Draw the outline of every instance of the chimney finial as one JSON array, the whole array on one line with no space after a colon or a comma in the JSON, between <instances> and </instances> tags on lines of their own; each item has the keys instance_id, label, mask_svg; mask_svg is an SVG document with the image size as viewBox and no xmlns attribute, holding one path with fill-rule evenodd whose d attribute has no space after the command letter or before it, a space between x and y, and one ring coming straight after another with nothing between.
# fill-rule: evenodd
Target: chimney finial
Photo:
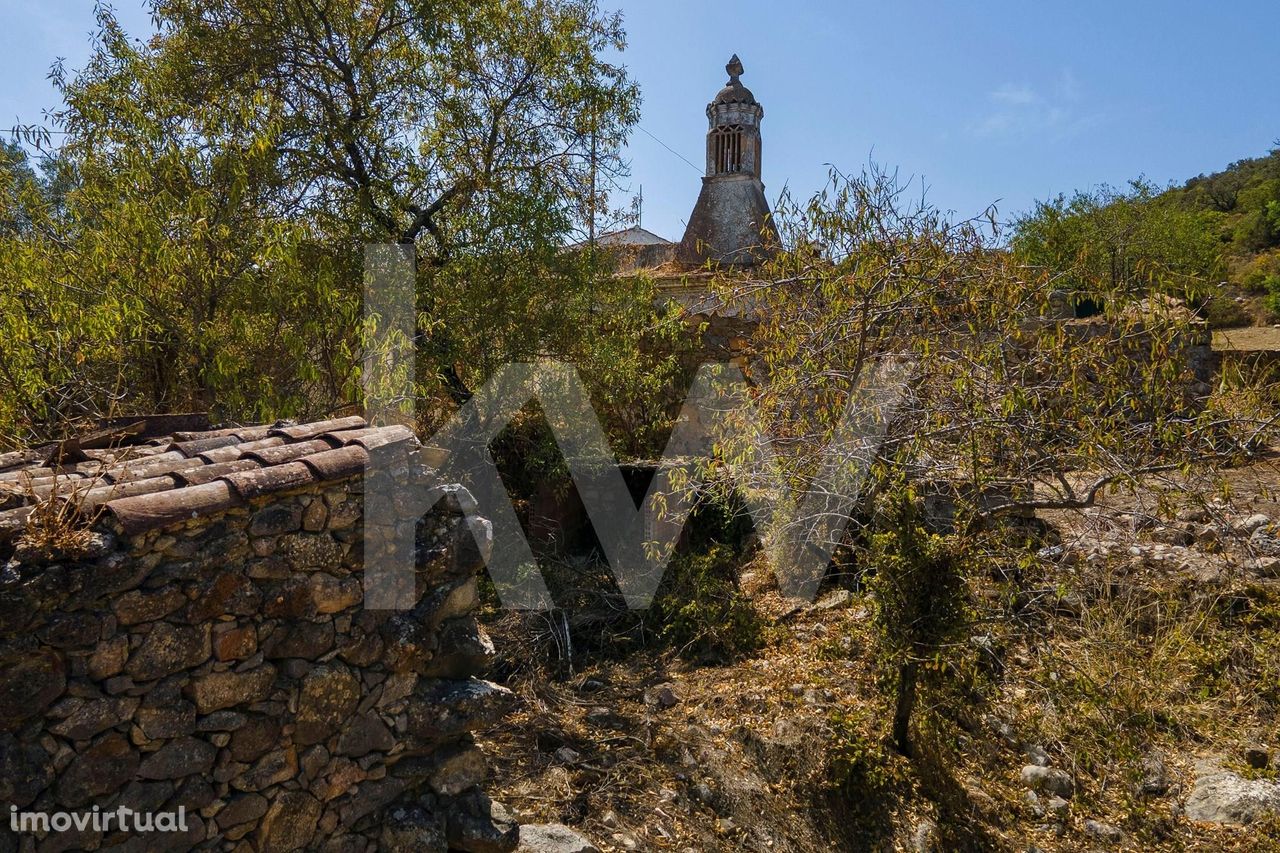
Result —
<instances>
[{"instance_id":1,"label":"chimney finial","mask_svg":"<svg viewBox=\"0 0 1280 853\"><path fill-rule=\"evenodd\" d=\"M730 77L730 85L734 84L739 82L739 78L744 72L743 66L736 52L731 58L725 67Z\"/></svg>"}]
</instances>

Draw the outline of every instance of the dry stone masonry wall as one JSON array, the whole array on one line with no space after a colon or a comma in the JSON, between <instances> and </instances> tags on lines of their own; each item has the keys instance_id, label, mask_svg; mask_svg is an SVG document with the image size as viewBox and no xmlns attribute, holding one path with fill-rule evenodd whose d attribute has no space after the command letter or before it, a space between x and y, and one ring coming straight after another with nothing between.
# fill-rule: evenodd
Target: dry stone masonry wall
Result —
<instances>
[{"instance_id":1,"label":"dry stone masonry wall","mask_svg":"<svg viewBox=\"0 0 1280 853\"><path fill-rule=\"evenodd\" d=\"M493 649L471 614L478 602L476 577L489 543L488 525L467 514L471 497L460 487L446 488L416 527L416 608L401 613L363 608L364 566L380 556L365 546L364 494L379 454L392 447L405 454L393 473L402 479L417 476L418 448L406 431L371 429L357 418L320 424L212 432L138 444L127 452L77 449L78 462L54 465L27 454L0 460L0 561L0 801L28 812L131 810L152 813L185 810L187 831L137 835L116 830L20 833L0 824L0 850L64 849L281 851L460 850L487 853L515 848L519 827L480 790L488 769L471 733L498 721L511 705L511 693L479 678ZM60 542L43 529L60 499L98 516L89 531L63 531Z\"/></svg>"}]
</instances>

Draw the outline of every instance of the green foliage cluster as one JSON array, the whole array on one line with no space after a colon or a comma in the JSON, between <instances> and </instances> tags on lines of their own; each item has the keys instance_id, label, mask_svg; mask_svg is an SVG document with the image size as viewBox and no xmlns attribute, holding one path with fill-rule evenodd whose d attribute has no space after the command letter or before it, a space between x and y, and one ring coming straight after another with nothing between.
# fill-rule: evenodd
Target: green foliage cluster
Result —
<instances>
[{"instance_id":1,"label":"green foliage cluster","mask_svg":"<svg viewBox=\"0 0 1280 853\"><path fill-rule=\"evenodd\" d=\"M752 523L740 496L707 493L692 512L685 531L684 539L666 571L649 616L662 643L692 660L732 661L763 647L769 635L766 621L740 586L739 576L755 554L751 537Z\"/></svg>"},{"instance_id":2,"label":"green foliage cluster","mask_svg":"<svg viewBox=\"0 0 1280 853\"><path fill-rule=\"evenodd\" d=\"M891 833L893 806L910 785L903 763L885 751L879 723L857 707L833 713L829 721L832 734L826 747L827 763L824 785L833 834L856 845L865 845L872 840L882 840Z\"/></svg>"},{"instance_id":3,"label":"green foliage cluster","mask_svg":"<svg viewBox=\"0 0 1280 853\"><path fill-rule=\"evenodd\" d=\"M1137 180L1126 191L1105 187L1038 203L1033 211L1015 221L1011 246L1016 256L1025 263L1051 272L1057 287L1086 296L1104 291L1145 292L1154 289L1182 296L1199 297L1207 284L1215 283L1224 271L1221 238L1224 215L1217 211L1192 209L1163 194L1150 182Z\"/></svg>"},{"instance_id":4,"label":"green foliage cluster","mask_svg":"<svg viewBox=\"0 0 1280 853\"><path fill-rule=\"evenodd\" d=\"M965 618L965 590L966 560L958 551L959 539L928 532L924 529L918 500L909 487L901 486L892 492L891 502L868 540L867 565L873 573L868 585L875 603L876 620L886 639L885 650L893 660L912 660L936 667L938 651L955 637Z\"/></svg>"},{"instance_id":5,"label":"green foliage cluster","mask_svg":"<svg viewBox=\"0 0 1280 853\"><path fill-rule=\"evenodd\" d=\"M901 483L886 491L885 507L879 523L868 539L868 566L873 573L869 582L881 641L881 651L894 682L895 705L893 738L900 753L912 755L913 745L909 728L919 689L928 686L945 668L949 646L966 622L966 563L961 550L961 539L928 533L924 528L918 499L909 485Z\"/></svg>"},{"instance_id":6,"label":"green foliage cluster","mask_svg":"<svg viewBox=\"0 0 1280 853\"><path fill-rule=\"evenodd\" d=\"M22 445L63 433L76 421L147 411L208 410L218 419L257 420L315 416L360 403L362 358L369 327L362 318L363 246L368 243L411 245L417 263L414 416L429 428L502 363L552 357L578 362L594 394L612 400L621 379L664 376L668 363L652 343L673 326L654 316L650 284L613 275L610 259L589 251L567 251L601 201L594 193L622 165L618 151L637 115L638 93L622 67L605 58L625 45L619 16L602 13L593 0L343 0L322 4L253 0L154 0L151 38L134 40L101 5L87 65L72 77L56 66L52 78L63 99L48 128L23 128L23 143L0 150L0 261L7 272L0 305L0 441ZM633 435L636 423L615 419L614 437Z\"/></svg>"},{"instance_id":7,"label":"green foliage cluster","mask_svg":"<svg viewBox=\"0 0 1280 853\"><path fill-rule=\"evenodd\" d=\"M1127 288L1130 292L1164 292L1188 299L1202 308L1211 327L1247 325L1252 318L1227 295L1208 289L1225 279L1247 290L1268 294L1267 306L1274 315L1280 312L1280 147L1264 157L1242 160L1220 172L1193 178L1182 186L1162 189L1141 178L1122 190L1105 187L1039 202L1033 210L1015 221L1011 247L1020 260L1049 273L1057 286L1080 295Z\"/></svg>"},{"instance_id":8,"label":"green foliage cluster","mask_svg":"<svg viewBox=\"0 0 1280 853\"><path fill-rule=\"evenodd\" d=\"M741 555L729 545L713 545L709 549L679 553L671 562L653 606L653 616L662 642L688 658L721 661L732 660L755 651L763 645L766 635L763 620L738 585L737 575L741 570Z\"/></svg>"},{"instance_id":9,"label":"green foliage cluster","mask_svg":"<svg viewBox=\"0 0 1280 853\"><path fill-rule=\"evenodd\" d=\"M1182 187L1170 190L1167 194L1170 200L1189 210L1214 211L1223 214L1220 237L1236 254L1255 253L1280 247L1280 147L1263 157L1241 160L1220 172L1193 178Z\"/></svg>"}]
</instances>

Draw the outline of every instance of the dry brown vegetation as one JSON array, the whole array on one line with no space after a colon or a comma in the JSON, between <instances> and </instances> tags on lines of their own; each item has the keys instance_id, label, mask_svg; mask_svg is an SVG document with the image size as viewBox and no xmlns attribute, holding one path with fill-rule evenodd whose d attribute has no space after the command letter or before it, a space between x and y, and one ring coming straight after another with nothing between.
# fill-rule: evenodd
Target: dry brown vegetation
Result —
<instances>
[{"instance_id":1,"label":"dry brown vegetation","mask_svg":"<svg viewBox=\"0 0 1280 853\"><path fill-rule=\"evenodd\" d=\"M1280 820L1236 827L1190 821L1181 806L1196 777L1220 767L1248 778L1277 778L1275 769L1252 769L1243 757L1249 747L1280 748L1280 571L1247 534L1233 529L1255 512L1280 519L1280 457L1272 455L1226 472L1217 498L1189 503L1178 481L1150 481L1135 496L1111 495L1094 511L1042 513L1062 543L1016 564L994 563L970 585L986 616L968 625L969 640L947 657L944 676L918 723L921 754L913 761L896 754L889 742L890 699L884 685L871 601L853 574L832 579L815 605L797 607L779 596L766 570L749 566L740 588L764 626L765 646L728 662L691 662L662 647L643 648L619 661L595 653L586 641L568 666L555 617L493 613L491 622L506 674L523 699L519 712L486 743L495 761L494 794L527 817L579 826L608 850L1093 850L1280 850ZM1018 774L1037 751L1071 775L1076 789L1061 820L1032 798ZM1089 820L1121 831L1110 841L1085 827Z\"/></svg>"}]
</instances>

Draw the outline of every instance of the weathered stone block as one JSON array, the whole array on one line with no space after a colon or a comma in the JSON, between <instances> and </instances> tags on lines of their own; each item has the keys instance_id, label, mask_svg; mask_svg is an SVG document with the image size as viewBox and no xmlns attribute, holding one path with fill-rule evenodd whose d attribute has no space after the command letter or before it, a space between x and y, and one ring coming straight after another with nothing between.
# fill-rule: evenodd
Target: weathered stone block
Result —
<instances>
[{"instance_id":1,"label":"weathered stone block","mask_svg":"<svg viewBox=\"0 0 1280 853\"><path fill-rule=\"evenodd\" d=\"M197 666L209 658L211 651L209 626L180 626L158 621L146 636L141 646L131 657L125 670L135 681L152 681L177 672Z\"/></svg>"},{"instance_id":2,"label":"weathered stone block","mask_svg":"<svg viewBox=\"0 0 1280 853\"><path fill-rule=\"evenodd\" d=\"M287 781L297 776L299 768L296 750L291 746L287 748L274 750L261 757L249 771L231 781L232 787L242 791L261 791L270 787Z\"/></svg>"},{"instance_id":3,"label":"weathered stone block","mask_svg":"<svg viewBox=\"0 0 1280 853\"><path fill-rule=\"evenodd\" d=\"M376 634L366 634L358 638L348 638L340 648L339 655L341 659L352 666L361 667L369 666L379 659L383 653L383 642L380 636Z\"/></svg>"},{"instance_id":4,"label":"weathered stone block","mask_svg":"<svg viewBox=\"0 0 1280 853\"><path fill-rule=\"evenodd\" d=\"M482 752L474 744L464 743L457 745L443 748L434 755L435 766L429 777L429 783L432 790L443 796L455 796L482 783L489 773L488 763Z\"/></svg>"},{"instance_id":5,"label":"weathered stone block","mask_svg":"<svg viewBox=\"0 0 1280 853\"><path fill-rule=\"evenodd\" d=\"M384 752L394 747L395 741L390 730L376 714L369 713L360 716L348 724L339 737L335 750L337 754L355 758L359 758L371 752Z\"/></svg>"},{"instance_id":6,"label":"weathered stone block","mask_svg":"<svg viewBox=\"0 0 1280 853\"><path fill-rule=\"evenodd\" d=\"M493 642L473 618L465 617L447 622L441 627L439 649L421 673L429 677L456 679L481 674L487 671L495 656Z\"/></svg>"},{"instance_id":7,"label":"weathered stone block","mask_svg":"<svg viewBox=\"0 0 1280 853\"><path fill-rule=\"evenodd\" d=\"M448 820L448 839L451 848L469 853L510 853L519 844L519 825L505 807L478 791L456 801L457 810L451 813Z\"/></svg>"},{"instance_id":8,"label":"weathered stone block","mask_svg":"<svg viewBox=\"0 0 1280 853\"><path fill-rule=\"evenodd\" d=\"M303 848L309 844L316 830L317 821L320 816L321 806L318 800L306 792L296 791L285 791L280 794L263 817L258 836L258 848L261 853L282 853Z\"/></svg>"},{"instance_id":9,"label":"weathered stone block","mask_svg":"<svg viewBox=\"0 0 1280 853\"><path fill-rule=\"evenodd\" d=\"M222 710L202 717L196 722L196 730L203 732L233 732L247 724L248 717L244 714L238 712Z\"/></svg>"},{"instance_id":10,"label":"weathered stone block","mask_svg":"<svg viewBox=\"0 0 1280 853\"><path fill-rule=\"evenodd\" d=\"M278 720L264 716L251 716L233 733L229 747L231 757L238 762L251 762L263 755L279 742L282 727Z\"/></svg>"},{"instance_id":11,"label":"weathered stone block","mask_svg":"<svg viewBox=\"0 0 1280 853\"><path fill-rule=\"evenodd\" d=\"M309 619L317 613L309 582L303 577L291 577L269 589L263 611L268 618L302 620Z\"/></svg>"},{"instance_id":12,"label":"weathered stone block","mask_svg":"<svg viewBox=\"0 0 1280 853\"><path fill-rule=\"evenodd\" d=\"M0 659L0 730L14 730L24 721L41 714L66 690L66 672L64 660L53 650L22 650Z\"/></svg>"},{"instance_id":13,"label":"weathered stone block","mask_svg":"<svg viewBox=\"0 0 1280 853\"><path fill-rule=\"evenodd\" d=\"M216 820L217 827L221 830L258 820L267 812L269 804L266 798L256 793L248 793L234 798L222 809L217 813Z\"/></svg>"},{"instance_id":14,"label":"weathered stone block","mask_svg":"<svg viewBox=\"0 0 1280 853\"><path fill-rule=\"evenodd\" d=\"M87 661L87 674L94 680L103 680L119 674L123 670L128 658L129 646L128 635L121 634L102 641L97 645Z\"/></svg>"},{"instance_id":15,"label":"weathered stone block","mask_svg":"<svg viewBox=\"0 0 1280 853\"><path fill-rule=\"evenodd\" d=\"M175 585L152 593L137 591L131 591L119 597L113 602L112 607L119 623L125 626L161 619L187 604L187 598Z\"/></svg>"},{"instance_id":16,"label":"weathered stone block","mask_svg":"<svg viewBox=\"0 0 1280 853\"><path fill-rule=\"evenodd\" d=\"M196 710L192 703L180 699L159 707L143 707L136 712L135 719L142 732L150 739L164 739L184 736L190 734L195 730L196 720Z\"/></svg>"},{"instance_id":17,"label":"weathered stone block","mask_svg":"<svg viewBox=\"0 0 1280 853\"><path fill-rule=\"evenodd\" d=\"M187 621L200 622L212 620L224 615L246 616L257 612L261 604L262 596L261 590L250 579L240 572L223 572L203 588L199 597L189 605L186 614Z\"/></svg>"},{"instance_id":18,"label":"weathered stone block","mask_svg":"<svg viewBox=\"0 0 1280 853\"><path fill-rule=\"evenodd\" d=\"M218 661L241 660L251 657L258 649L256 628L251 625L240 626L228 623L223 623L213 627L212 642L214 656Z\"/></svg>"},{"instance_id":19,"label":"weathered stone block","mask_svg":"<svg viewBox=\"0 0 1280 853\"><path fill-rule=\"evenodd\" d=\"M266 698L275 682L276 670L272 665L267 664L242 673L232 672L214 672L193 681L190 689L199 713L204 714L243 704L249 704Z\"/></svg>"},{"instance_id":20,"label":"weathered stone block","mask_svg":"<svg viewBox=\"0 0 1280 853\"><path fill-rule=\"evenodd\" d=\"M31 803L48 785L53 777L53 767L48 753L39 745L19 743L11 733L2 733L0 737L0 801L23 808Z\"/></svg>"},{"instance_id":21,"label":"weathered stone block","mask_svg":"<svg viewBox=\"0 0 1280 853\"><path fill-rule=\"evenodd\" d=\"M61 649L81 648L94 645L100 636L101 623L98 617L91 613L77 612L75 613L54 613L49 619L36 633L39 640L46 645Z\"/></svg>"},{"instance_id":22,"label":"weathered stone block","mask_svg":"<svg viewBox=\"0 0 1280 853\"><path fill-rule=\"evenodd\" d=\"M477 581L473 576L455 582L452 586L441 587L429 592L413 610L413 614L432 630L448 620L465 616L469 614L478 607L480 602Z\"/></svg>"},{"instance_id":23,"label":"weathered stone block","mask_svg":"<svg viewBox=\"0 0 1280 853\"><path fill-rule=\"evenodd\" d=\"M363 818L388 805L403 793L408 784L404 780L390 777L362 782L356 792L350 795L338 806L341 826L351 827Z\"/></svg>"},{"instance_id":24,"label":"weathered stone block","mask_svg":"<svg viewBox=\"0 0 1280 853\"><path fill-rule=\"evenodd\" d=\"M462 681L426 681L417 687L408 702L407 731L420 740L447 740L464 733L487 728L495 724L511 710L515 703L515 695L508 689L481 679L470 679Z\"/></svg>"},{"instance_id":25,"label":"weathered stone block","mask_svg":"<svg viewBox=\"0 0 1280 853\"><path fill-rule=\"evenodd\" d=\"M582 835L561 824L525 824L519 828L519 843L515 853L600 853L599 849Z\"/></svg>"},{"instance_id":26,"label":"weathered stone block","mask_svg":"<svg viewBox=\"0 0 1280 853\"><path fill-rule=\"evenodd\" d=\"M295 503L290 502L267 506L254 514L250 523L248 532L252 536L278 536L299 530L302 522L302 508Z\"/></svg>"},{"instance_id":27,"label":"weathered stone block","mask_svg":"<svg viewBox=\"0 0 1280 853\"><path fill-rule=\"evenodd\" d=\"M444 823L435 813L420 806L401 806L390 809L383 823L379 838L379 850L388 853L447 853L448 843Z\"/></svg>"},{"instance_id":28,"label":"weathered stone block","mask_svg":"<svg viewBox=\"0 0 1280 853\"><path fill-rule=\"evenodd\" d=\"M423 672L434 654L438 639L431 629L411 614L395 614L383 622L379 629L383 648L382 664L394 673Z\"/></svg>"},{"instance_id":29,"label":"weathered stone block","mask_svg":"<svg viewBox=\"0 0 1280 853\"><path fill-rule=\"evenodd\" d=\"M266 658L273 659L290 658L315 659L326 653L332 648L334 640L334 628L331 622L298 622L278 627L263 644L263 651Z\"/></svg>"},{"instance_id":30,"label":"weathered stone block","mask_svg":"<svg viewBox=\"0 0 1280 853\"><path fill-rule=\"evenodd\" d=\"M312 596L317 612L323 614L333 614L355 606L363 600L363 589L361 580L354 577L338 578L325 573L317 573L311 576L310 583Z\"/></svg>"},{"instance_id":31,"label":"weathered stone block","mask_svg":"<svg viewBox=\"0 0 1280 853\"><path fill-rule=\"evenodd\" d=\"M282 537L278 545L277 554L288 562L289 566L295 571L303 572L336 570L341 566L344 548L327 534L296 533Z\"/></svg>"},{"instance_id":32,"label":"weathered stone block","mask_svg":"<svg viewBox=\"0 0 1280 853\"><path fill-rule=\"evenodd\" d=\"M138 754L125 738L113 732L75 756L56 784L55 798L59 804L69 808L79 807L96 797L113 792L134 778L140 762Z\"/></svg>"},{"instance_id":33,"label":"weathered stone block","mask_svg":"<svg viewBox=\"0 0 1280 853\"><path fill-rule=\"evenodd\" d=\"M301 687L294 736L295 742L306 745L322 741L337 730L353 712L360 699L361 691L359 680L344 666L332 664L315 667L305 678Z\"/></svg>"},{"instance_id":34,"label":"weathered stone block","mask_svg":"<svg viewBox=\"0 0 1280 853\"><path fill-rule=\"evenodd\" d=\"M302 522L303 530L309 532L318 532L326 529L328 518L328 511L323 500L312 500L303 513Z\"/></svg>"},{"instance_id":35,"label":"weathered stone block","mask_svg":"<svg viewBox=\"0 0 1280 853\"><path fill-rule=\"evenodd\" d=\"M216 754L216 748L206 741L189 736L172 740L159 750L149 755L142 761L137 773L138 778L152 780L169 780L181 778L190 775L206 775L212 768Z\"/></svg>"},{"instance_id":36,"label":"weathered stone block","mask_svg":"<svg viewBox=\"0 0 1280 853\"><path fill-rule=\"evenodd\" d=\"M50 732L72 740L86 740L106 730L114 727L130 719L139 705L140 699L129 697L111 697L95 700L72 699L74 705L70 715L55 725L49 727Z\"/></svg>"}]
</instances>

